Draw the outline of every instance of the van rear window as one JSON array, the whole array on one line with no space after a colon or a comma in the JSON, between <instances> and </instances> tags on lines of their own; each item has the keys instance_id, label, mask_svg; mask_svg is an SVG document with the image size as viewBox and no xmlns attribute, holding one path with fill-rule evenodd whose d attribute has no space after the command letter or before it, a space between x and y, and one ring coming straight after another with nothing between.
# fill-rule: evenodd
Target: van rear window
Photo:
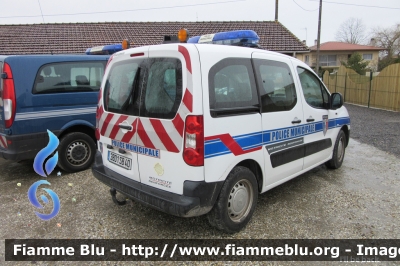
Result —
<instances>
[{"instance_id":1,"label":"van rear window","mask_svg":"<svg viewBox=\"0 0 400 266\"><path fill-rule=\"evenodd\" d=\"M143 88L144 102L141 103L140 115L144 117L148 117L168 119L174 118L181 102L182 94L182 68L181 63L178 59L166 58L155 58L153 59L149 59L148 70Z\"/></svg>"},{"instance_id":2,"label":"van rear window","mask_svg":"<svg viewBox=\"0 0 400 266\"><path fill-rule=\"evenodd\" d=\"M104 93L104 106L106 111L117 113L146 117L166 119L170 119L174 118L181 102L182 96L182 68L181 63L178 59L168 58L152 58L150 59L134 59L117 63L113 65L107 78Z\"/></svg>"},{"instance_id":3,"label":"van rear window","mask_svg":"<svg viewBox=\"0 0 400 266\"><path fill-rule=\"evenodd\" d=\"M41 67L38 72L33 90L33 94L52 93L78 92L93 91L98 91L100 87L104 72L105 62L94 61L74 62L61 63L47 64Z\"/></svg>"},{"instance_id":4,"label":"van rear window","mask_svg":"<svg viewBox=\"0 0 400 266\"><path fill-rule=\"evenodd\" d=\"M114 64L107 78L104 93L104 106L106 111L123 114L137 115L138 109L138 104L134 105L134 97L137 103L138 91L139 89L137 84L139 84L138 80L140 77L140 72L142 72L142 77L146 69L139 67L143 60L136 59Z\"/></svg>"}]
</instances>

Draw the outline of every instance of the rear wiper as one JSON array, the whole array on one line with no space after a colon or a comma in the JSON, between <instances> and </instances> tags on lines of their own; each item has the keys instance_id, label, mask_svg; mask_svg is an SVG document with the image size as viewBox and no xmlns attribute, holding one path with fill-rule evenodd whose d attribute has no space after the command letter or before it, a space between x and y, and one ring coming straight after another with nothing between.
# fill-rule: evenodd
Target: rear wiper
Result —
<instances>
[{"instance_id":1,"label":"rear wiper","mask_svg":"<svg viewBox=\"0 0 400 266\"><path fill-rule=\"evenodd\" d=\"M132 99L132 95L133 95L135 88L139 87L137 85L137 84L139 80L141 68L139 66L136 72L134 79L132 83L132 87L127 98L121 107L121 110L126 110L128 108L130 99L134 100Z\"/></svg>"}]
</instances>

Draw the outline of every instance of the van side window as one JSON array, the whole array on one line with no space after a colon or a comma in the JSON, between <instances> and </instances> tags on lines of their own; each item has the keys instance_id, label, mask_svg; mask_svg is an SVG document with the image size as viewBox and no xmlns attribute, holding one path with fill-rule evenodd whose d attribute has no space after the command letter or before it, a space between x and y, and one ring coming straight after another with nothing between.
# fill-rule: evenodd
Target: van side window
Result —
<instances>
[{"instance_id":1,"label":"van side window","mask_svg":"<svg viewBox=\"0 0 400 266\"><path fill-rule=\"evenodd\" d=\"M115 64L111 70L107 78L106 83L104 90L104 107L106 111L109 111L122 114L137 115L138 111L138 106L134 107L134 95L137 98L139 88L134 87L139 82L135 82L135 79L139 79L140 73L139 66L143 60L137 60L137 59Z\"/></svg>"},{"instance_id":2,"label":"van side window","mask_svg":"<svg viewBox=\"0 0 400 266\"><path fill-rule=\"evenodd\" d=\"M35 80L35 84L33 90L33 94L50 93L78 92L91 91L98 91L100 87L103 76L105 64L104 62L93 61L91 62L83 61L85 62L77 62L61 63L47 64L41 67L39 70Z\"/></svg>"},{"instance_id":3,"label":"van side window","mask_svg":"<svg viewBox=\"0 0 400 266\"><path fill-rule=\"evenodd\" d=\"M287 111L293 109L297 102L297 96L292 74L289 67L286 63L269 60L259 59L253 59L255 64L258 86L260 90L262 109L262 113L269 112Z\"/></svg>"},{"instance_id":4,"label":"van side window","mask_svg":"<svg viewBox=\"0 0 400 266\"><path fill-rule=\"evenodd\" d=\"M209 92L211 116L216 117L223 113L226 115L233 115L245 112L253 112L258 110L258 97L252 68L250 59L229 58L220 61L211 68L209 74Z\"/></svg>"},{"instance_id":5,"label":"van side window","mask_svg":"<svg viewBox=\"0 0 400 266\"><path fill-rule=\"evenodd\" d=\"M313 107L318 108L327 108L329 105L329 94L316 75L305 69L297 66L297 70L302 88L305 99L308 104Z\"/></svg>"},{"instance_id":6,"label":"van side window","mask_svg":"<svg viewBox=\"0 0 400 266\"><path fill-rule=\"evenodd\" d=\"M148 65L148 72L143 88L144 101L141 102L140 115L144 117L148 117L170 119L174 118L181 102L182 94L182 66L180 60L171 58L156 58L154 59L150 59Z\"/></svg>"}]
</instances>

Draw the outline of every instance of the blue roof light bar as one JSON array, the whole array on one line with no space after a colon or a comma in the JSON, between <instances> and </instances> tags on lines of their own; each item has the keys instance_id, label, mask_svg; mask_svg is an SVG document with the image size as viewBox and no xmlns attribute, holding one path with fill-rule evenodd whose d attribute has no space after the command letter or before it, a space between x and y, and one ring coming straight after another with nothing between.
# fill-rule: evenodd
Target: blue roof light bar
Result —
<instances>
[{"instance_id":1,"label":"blue roof light bar","mask_svg":"<svg viewBox=\"0 0 400 266\"><path fill-rule=\"evenodd\" d=\"M252 47L257 47L260 39L256 32L249 30L235 30L237 31L222 32L200 36L196 36L191 38L186 42L191 43L204 43L213 44L232 45Z\"/></svg>"}]
</instances>

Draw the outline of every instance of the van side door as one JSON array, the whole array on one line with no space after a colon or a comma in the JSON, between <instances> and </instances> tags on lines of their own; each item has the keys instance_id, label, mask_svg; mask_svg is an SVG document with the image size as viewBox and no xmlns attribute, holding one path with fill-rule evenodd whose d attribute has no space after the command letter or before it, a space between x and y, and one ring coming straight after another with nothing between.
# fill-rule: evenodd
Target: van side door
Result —
<instances>
[{"instance_id":1,"label":"van side door","mask_svg":"<svg viewBox=\"0 0 400 266\"><path fill-rule=\"evenodd\" d=\"M202 45L198 45L200 52L201 58L203 78L202 83L205 88L203 92L205 131L205 174L206 182L212 182L225 180L230 171L239 163L248 160L256 161L261 167L263 164L263 156L261 144L262 136L261 118L259 105L259 101L254 74L251 62L251 54L248 49L239 49L227 56L224 45L217 45L213 46L211 54L208 46Z\"/></svg>"},{"instance_id":2,"label":"van side door","mask_svg":"<svg viewBox=\"0 0 400 266\"><path fill-rule=\"evenodd\" d=\"M252 56L261 100L263 136L264 164L264 191L269 187L273 187L293 177L302 170L303 166L304 146L303 148L305 130L304 127L302 103L298 96L299 92L296 88L293 77L294 72L290 60L282 56L254 52Z\"/></svg>"},{"instance_id":3,"label":"van side door","mask_svg":"<svg viewBox=\"0 0 400 266\"><path fill-rule=\"evenodd\" d=\"M335 118L338 118L334 110L329 110L329 100L330 94L321 81L314 72L304 67L296 66L296 78L300 84L301 92L301 96L304 100L304 115L303 119L308 126L312 129L309 134L304 136L305 150L304 166L303 169L314 167L330 159L335 141L339 130L336 126Z\"/></svg>"}]
</instances>

